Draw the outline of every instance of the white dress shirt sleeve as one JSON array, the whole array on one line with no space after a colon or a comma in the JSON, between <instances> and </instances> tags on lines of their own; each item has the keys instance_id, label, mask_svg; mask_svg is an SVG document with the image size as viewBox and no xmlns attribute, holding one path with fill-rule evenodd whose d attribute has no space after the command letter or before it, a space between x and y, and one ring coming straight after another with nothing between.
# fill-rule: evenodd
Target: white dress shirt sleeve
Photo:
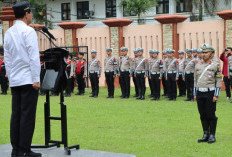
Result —
<instances>
[{"instance_id":1,"label":"white dress shirt sleeve","mask_svg":"<svg viewBox=\"0 0 232 157\"><path fill-rule=\"evenodd\" d=\"M25 40L26 42L26 46L30 61L29 61L32 77L32 81L33 83L40 82L40 74L41 70L39 54L38 41L36 32L33 30L29 31L26 35L27 36Z\"/></svg>"},{"instance_id":2,"label":"white dress shirt sleeve","mask_svg":"<svg viewBox=\"0 0 232 157\"><path fill-rule=\"evenodd\" d=\"M12 65L11 62L12 64L11 59L11 54L9 54L9 46L7 42L8 41L7 37L8 39L8 35L6 33L4 40L5 41L4 44L4 59L6 71L6 74L8 77L9 80L10 78L9 79Z\"/></svg>"}]
</instances>

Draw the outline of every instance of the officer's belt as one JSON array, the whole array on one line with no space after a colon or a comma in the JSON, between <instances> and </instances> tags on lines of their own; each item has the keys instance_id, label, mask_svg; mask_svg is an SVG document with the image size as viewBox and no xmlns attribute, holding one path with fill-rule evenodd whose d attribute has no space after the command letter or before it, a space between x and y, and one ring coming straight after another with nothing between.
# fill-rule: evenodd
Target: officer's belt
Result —
<instances>
[{"instance_id":1,"label":"officer's belt","mask_svg":"<svg viewBox=\"0 0 232 157\"><path fill-rule=\"evenodd\" d=\"M90 74L98 73L98 71L89 71Z\"/></svg>"},{"instance_id":2,"label":"officer's belt","mask_svg":"<svg viewBox=\"0 0 232 157\"><path fill-rule=\"evenodd\" d=\"M189 74L191 74L195 72L193 71L187 71L184 73Z\"/></svg>"},{"instance_id":3,"label":"officer's belt","mask_svg":"<svg viewBox=\"0 0 232 157\"><path fill-rule=\"evenodd\" d=\"M184 73L179 73L179 75L182 75Z\"/></svg>"},{"instance_id":4,"label":"officer's belt","mask_svg":"<svg viewBox=\"0 0 232 157\"><path fill-rule=\"evenodd\" d=\"M205 92L214 91L215 89L215 87L211 87L213 88L197 88L197 91L201 92Z\"/></svg>"},{"instance_id":5,"label":"officer's belt","mask_svg":"<svg viewBox=\"0 0 232 157\"><path fill-rule=\"evenodd\" d=\"M106 73L111 72L115 72L112 70L105 70Z\"/></svg>"},{"instance_id":6,"label":"officer's belt","mask_svg":"<svg viewBox=\"0 0 232 157\"><path fill-rule=\"evenodd\" d=\"M161 73L159 72L151 72L152 75L159 74Z\"/></svg>"},{"instance_id":7,"label":"officer's belt","mask_svg":"<svg viewBox=\"0 0 232 157\"><path fill-rule=\"evenodd\" d=\"M176 73L176 71L169 71L166 73L171 74Z\"/></svg>"},{"instance_id":8,"label":"officer's belt","mask_svg":"<svg viewBox=\"0 0 232 157\"><path fill-rule=\"evenodd\" d=\"M136 71L136 74L141 74L146 72L144 71L139 71L141 72Z\"/></svg>"},{"instance_id":9,"label":"officer's belt","mask_svg":"<svg viewBox=\"0 0 232 157\"><path fill-rule=\"evenodd\" d=\"M121 72L129 72L129 70L121 70Z\"/></svg>"}]
</instances>

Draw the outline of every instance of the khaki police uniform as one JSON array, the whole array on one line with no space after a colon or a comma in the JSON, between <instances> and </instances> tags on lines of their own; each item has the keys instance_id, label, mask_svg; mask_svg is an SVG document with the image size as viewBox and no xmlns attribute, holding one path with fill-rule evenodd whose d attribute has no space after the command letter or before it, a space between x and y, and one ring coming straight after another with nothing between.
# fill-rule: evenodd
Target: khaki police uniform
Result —
<instances>
[{"instance_id":1,"label":"khaki police uniform","mask_svg":"<svg viewBox=\"0 0 232 157\"><path fill-rule=\"evenodd\" d=\"M162 82L164 94L161 96L167 96L167 82L164 74L162 77ZM166 58L163 58L162 62L163 60L163 72L165 75L166 71ZM164 50L163 52L163 56L165 54L167 54L166 50Z\"/></svg>"},{"instance_id":2,"label":"khaki police uniform","mask_svg":"<svg viewBox=\"0 0 232 157\"><path fill-rule=\"evenodd\" d=\"M178 59L179 63L179 78L177 82L179 90L179 97L185 96L186 94L186 87L184 79L183 81L184 75L184 70L185 66L184 65L185 60L184 58L182 59ZM179 51L179 54L184 54L184 51Z\"/></svg>"}]
</instances>

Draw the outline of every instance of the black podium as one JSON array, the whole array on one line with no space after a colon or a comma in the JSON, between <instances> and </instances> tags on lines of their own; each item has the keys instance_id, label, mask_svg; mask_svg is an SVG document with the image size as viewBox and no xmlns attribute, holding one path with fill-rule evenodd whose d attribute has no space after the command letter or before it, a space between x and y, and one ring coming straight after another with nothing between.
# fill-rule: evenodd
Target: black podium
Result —
<instances>
[{"instance_id":1,"label":"black podium","mask_svg":"<svg viewBox=\"0 0 232 157\"><path fill-rule=\"evenodd\" d=\"M65 57L67 57L69 53L68 51L62 48L55 47L57 48L51 48L41 53L43 56L41 57L41 61L45 62L45 70L46 70L44 79L42 83L42 89L46 91L46 101L44 104L44 114L45 122L44 120L45 130L45 145L37 146L32 146L32 148L42 148L61 147L59 146L63 144L65 152L67 155L71 155L71 149L80 149L79 145L69 146L68 145L67 119L67 109L64 100L63 90L65 89L66 85L67 78L66 71L66 65ZM49 91L50 91L53 90L57 93L59 93L60 98L60 102L61 116L59 117L55 117L51 116L50 111L50 96ZM51 137L51 122L52 120L57 121L61 121L61 135L62 139L60 141L58 140L52 140Z\"/></svg>"}]
</instances>

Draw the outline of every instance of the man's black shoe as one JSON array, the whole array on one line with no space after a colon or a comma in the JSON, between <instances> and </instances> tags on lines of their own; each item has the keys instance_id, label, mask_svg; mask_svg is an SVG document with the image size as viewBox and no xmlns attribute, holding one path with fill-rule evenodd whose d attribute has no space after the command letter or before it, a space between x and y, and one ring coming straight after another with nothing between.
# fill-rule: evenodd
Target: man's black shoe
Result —
<instances>
[{"instance_id":1,"label":"man's black shoe","mask_svg":"<svg viewBox=\"0 0 232 157\"><path fill-rule=\"evenodd\" d=\"M19 152L17 155L17 157L42 157L42 154L41 153L37 153L30 151L31 152L26 152L22 153L24 152Z\"/></svg>"},{"instance_id":2,"label":"man's black shoe","mask_svg":"<svg viewBox=\"0 0 232 157\"><path fill-rule=\"evenodd\" d=\"M140 100L141 98L141 96L139 96L135 99Z\"/></svg>"},{"instance_id":3,"label":"man's black shoe","mask_svg":"<svg viewBox=\"0 0 232 157\"><path fill-rule=\"evenodd\" d=\"M96 98L99 96L95 95L92 97Z\"/></svg>"},{"instance_id":4,"label":"man's black shoe","mask_svg":"<svg viewBox=\"0 0 232 157\"><path fill-rule=\"evenodd\" d=\"M143 96L142 95L141 100L145 100L145 97Z\"/></svg>"},{"instance_id":5,"label":"man's black shoe","mask_svg":"<svg viewBox=\"0 0 232 157\"><path fill-rule=\"evenodd\" d=\"M209 144L215 143L216 141L215 135L211 134L210 135L208 141Z\"/></svg>"},{"instance_id":6,"label":"man's black shoe","mask_svg":"<svg viewBox=\"0 0 232 157\"><path fill-rule=\"evenodd\" d=\"M203 137L200 139L198 139L198 143L207 142L208 142L209 136L209 135L208 131L204 131Z\"/></svg>"},{"instance_id":7,"label":"man's black shoe","mask_svg":"<svg viewBox=\"0 0 232 157\"><path fill-rule=\"evenodd\" d=\"M125 96L125 99L129 99L129 96Z\"/></svg>"},{"instance_id":8,"label":"man's black shoe","mask_svg":"<svg viewBox=\"0 0 232 157\"><path fill-rule=\"evenodd\" d=\"M90 95L89 97L94 97L94 95Z\"/></svg>"},{"instance_id":9,"label":"man's black shoe","mask_svg":"<svg viewBox=\"0 0 232 157\"><path fill-rule=\"evenodd\" d=\"M189 98L187 99L183 100L185 101L191 101L191 99Z\"/></svg>"},{"instance_id":10,"label":"man's black shoe","mask_svg":"<svg viewBox=\"0 0 232 157\"><path fill-rule=\"evenodd\" d=\"M11 155L11 157L17 157L17 151L16 150L12 150Z\"/></svg>"}]
</instances>

